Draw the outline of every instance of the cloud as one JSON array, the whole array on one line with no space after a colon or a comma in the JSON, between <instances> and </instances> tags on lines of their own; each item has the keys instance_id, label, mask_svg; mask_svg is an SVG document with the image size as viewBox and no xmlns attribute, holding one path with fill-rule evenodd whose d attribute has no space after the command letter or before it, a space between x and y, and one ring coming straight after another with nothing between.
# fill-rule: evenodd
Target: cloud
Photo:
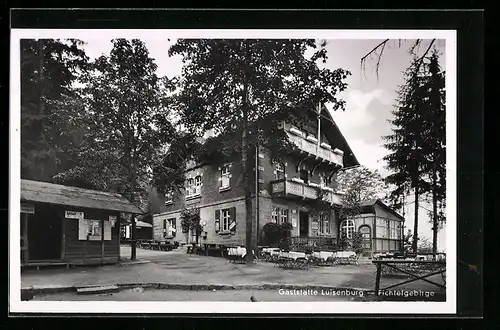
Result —
<instances>
[{"instance_id":1,"label":"cloud","mask_svg":"<svg viewBox=\"0 0 500 330\"><path fill-rule=\"evenodd\" d=\"M370 106L374 101L378 101L378 103L386 104L392 102L392 98L385 92L381 89L375 89L369 92L364 92L360 90L349 90L343 97L346 102L346 111L340 111L332 112L332 115L337 124L345 130L349 130L357 128L369 126L376 121L376 115L369 110Z\"/></svg>"},{"instance_id":2,"label":"cloud","mask_svg":"<svg viewBox=\"0 0 500 330\"><path fill-rule=\"evenodd\" d=\"M354 154L362 166L364 166L372 170L377 170L384 176L388 173L384 168L385 162L381 159L389 152L381 145L374 145L366 143L363 139L357 138L350 138L346 136L346 138Z\"/></svg>"}]
</instances>

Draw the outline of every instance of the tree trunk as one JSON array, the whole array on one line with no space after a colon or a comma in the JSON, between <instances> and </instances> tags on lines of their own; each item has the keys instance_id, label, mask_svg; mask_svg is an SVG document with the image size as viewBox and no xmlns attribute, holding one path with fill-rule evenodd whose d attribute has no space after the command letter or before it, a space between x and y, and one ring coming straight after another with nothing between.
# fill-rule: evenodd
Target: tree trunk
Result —
<instances>
[{"instance_id":1,"label":"tree trunk","mask_svg":"<svg viewBox=\"0 0 500 330\"><path fill-rule=\"evenodd\" d=\"M254 260L252 251L253 249L253 231L252 200L249 176L250 169L249 164L249 152L248 129L248 110L249 79L248 75L249 55L248 49L246 49L246 58L243 86L243 103L242 110L243 112L241 144L242 149L241 152L241 165L243 176L243 180L245 199L245 205L246 213L245 211L246 229L246 264L249 265L253 264ZM254 168L256 172L259 168Z\"/></svg>"},{"instance_id":2,"label":"tree trunk","mask_svg":"<svg viewBox=\"0 0 500 330\"><path fill-rule=\"evenodd\" d=\"M433 174L432 172L433 178L432 177L433 183L433 192L432 190L433 207L433 254L437 253L437 249L438 227L437 206L437 197L436 193L437 186L436 188L437 183L436 164L434 161L433 166ZM436 255L434 255L434 258L436 258Z\"/></svg>"},{"instance_id":3,"label":"tree trunk","mask_svg":"<svg viewBox=\"0 0 500 330\"><path fill-rule=\"evenodd\" d=\"M136 225L135 220L133 214L132 217L132 227L131 254L131 260L136 260L136 249L137 245L136 244ZM136 187L135 167L132 168L131 179L131 198L133 203L136 204L135 196L134 195Z\"/></svg>"},{"instance_id":4,"label":"tree trunk","mask_svg":"<svg viewBox=\"0 0 500 330\"><path fill-rule=\"evenodd\" d=\"M418 248L418 223L419 203L419 198L418 183L415 188L415 201L414 205L415 209L414 214L414 229L412 247L414 253L416 253Z\"/></svg>"}]
</instances>

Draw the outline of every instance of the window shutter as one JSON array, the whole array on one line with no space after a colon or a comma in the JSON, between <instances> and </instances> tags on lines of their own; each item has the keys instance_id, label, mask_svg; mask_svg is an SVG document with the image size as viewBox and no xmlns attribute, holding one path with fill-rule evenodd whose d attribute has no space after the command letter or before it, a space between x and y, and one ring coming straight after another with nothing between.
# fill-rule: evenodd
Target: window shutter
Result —
<instances>
[{"instance_id":1,"label":"window shutter","mask_svg":"<svg viewBox=\"0 0 500 330\"><path fill-rule=\"evenodd\" d=\"M88 226L88 221L84 219L79 219L79 240L87 240ZM70 220L65 220L68 221L72 221Z\"/></svg>"},{"instance_id":2,"label":"window shutter","mask_svg":"<svg viewBox=\"0 0 500 330\"><path fill-rule=\"evenodd\" d=\"M215 210L215 231L217 234L220 230L220 210Z\"/></svg>"},{"instance_id":3,"label":"window shutter","mask_svg":"<svg viewBox=\"0 0 500 330\"><path fill-rule=\"evenodd\" d=\"M163 221L163 237L166 238L167 236L167 221L165 218Z\"/></svg>"},{"instance_id":4,"label":"window shutter","mask_svg":"<svg viewBox=\"0 0 500 330\"><path fill-rule=\"evenodd\" d=\"M111 221L103 221L104 225L104 240L107 241L111 240Z\"/></svg>"},{"instance_id":5,"label":"window shutter","mask_svg":"<svg viewBox=\"0 0 500 330\"><path fill-rule=\"evenodd\" d=\"M230 224L229 228L231 232L235 232L236 230L236 209L235 207L231 207L230 210Z\"/></svg>"}]
</instances>

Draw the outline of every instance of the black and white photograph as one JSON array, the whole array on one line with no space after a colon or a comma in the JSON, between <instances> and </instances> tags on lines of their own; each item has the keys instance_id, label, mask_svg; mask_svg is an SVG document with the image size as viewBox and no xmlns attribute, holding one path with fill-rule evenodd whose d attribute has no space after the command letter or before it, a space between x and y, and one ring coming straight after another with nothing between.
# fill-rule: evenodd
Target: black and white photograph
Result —
<instances>
[{"instance_id":1,"label":"black and white photograph","mask_svg":"<svg viewBox=\"0 0 500 330\"><path fill-rule=\"evenodd\" d=\"M456 306L456 91L456 40L451 30L59 30L13 29L11 36L11 179L10 258L10 307L22 312L197 313L454 313Z\"/></svg>"}]
</instances>

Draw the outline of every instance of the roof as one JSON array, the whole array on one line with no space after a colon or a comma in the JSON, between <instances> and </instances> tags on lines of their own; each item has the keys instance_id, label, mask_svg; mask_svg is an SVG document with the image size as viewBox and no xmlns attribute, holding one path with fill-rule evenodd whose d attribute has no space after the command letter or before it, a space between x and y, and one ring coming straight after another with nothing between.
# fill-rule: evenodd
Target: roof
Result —
<instances>
[{"instance_id":1,"label":"roof","mask_svg":"<svg viewBox=\"0 0 500 330\"><path fill-rule=\"evenodd\" d=\"M404 217L398 213L390 207L384 203L379 199L373 199L362 202L360 205L363 207L366 207L373 206L376 204L380 205L382 207L391 213L399 218L404 220Z\"/></svg>"},{"instance_id":2,"label":"roof","mask_svg":"<svg viewBox=\"0 0 500 330\"><path fill-rule=\"evenodd\" d=\"M334 129L327 129L322 131L325 135L331 144L335 146L344 151L343 161L344 163L344 168L354 167L360 165L360 164L353 152L344 136L335 122L330 112L323 103L322 113L327 118L323 118L322 123L326 123Z\"/></svg>"},{"instance_id":3,"label":"roof","mask_svg":"<svg viewBox=\"0 0 500 330\"><path fill-rule=\"evenodd\" d=\"M21 179L21 202L33 202L44 203L86 208L115 211L137 214L144 214L142 210L120 194L94 190L85 189L50 183L37 181L27 180Z\"/></svg>"}]
</instances>

